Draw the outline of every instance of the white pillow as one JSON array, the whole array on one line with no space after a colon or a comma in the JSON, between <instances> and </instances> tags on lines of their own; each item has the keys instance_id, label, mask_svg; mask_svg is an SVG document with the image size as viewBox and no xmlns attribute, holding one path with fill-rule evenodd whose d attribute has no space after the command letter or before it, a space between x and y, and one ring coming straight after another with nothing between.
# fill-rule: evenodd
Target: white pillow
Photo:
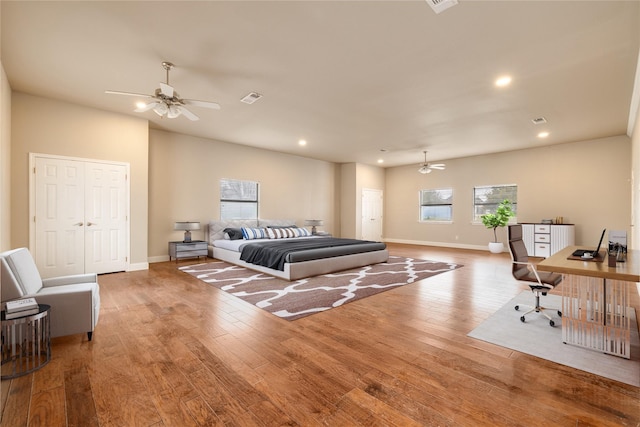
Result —
<instances>
[{"instance_id":1,"label":"white pillow","mask_svg":"<svg viewBox=\"0 0 640 427\"><path fill-rule=\"evenodd\" d=\"M268 239L272 239L287 238L302 237L309 236L310 232L304 228L292 227L287 228L267 228Z\"/></svg>"}]
</instances>

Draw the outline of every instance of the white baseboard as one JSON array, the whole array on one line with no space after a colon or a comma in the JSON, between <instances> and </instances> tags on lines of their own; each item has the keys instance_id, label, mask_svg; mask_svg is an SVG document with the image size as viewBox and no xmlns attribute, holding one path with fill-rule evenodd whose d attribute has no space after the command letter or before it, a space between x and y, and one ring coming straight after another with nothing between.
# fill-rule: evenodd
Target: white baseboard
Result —
<instances>
[{"instance_id":1,"label":"white baseboard","mask_svg":"<svg viewBox=\"0 0 640 427\"><path fill-rule=\"evenodd\" d=\"M135 263L129 264L127 271L135 271L148 270L149 268L149 263L141 262L143 263Z\"/></svg>"},{"instance_id":2,"label":"white baseboard","mask_svg":"<svg viewBox=\"0 0 640 427\"><path fill-rule=\"evenodd\" d=\"M488 251L488 245L477 245L461 244L451 243L437 242L421 241L398 239L384 239L384 242L393 243L407 244L427 246L443 247L460 249L481 250Z\"/></svg>"},{"instance_id":3,"label":"white baseboard","mask_svg":"<svg viewBox=\"0 0 640 427\"><path fill-rule=\"evenodd\" d=\"M165 262L170 260L169 257L169 255L164 255L160 256L148 257L148 262L150 263Z\"/></svg>"}]
</instances>

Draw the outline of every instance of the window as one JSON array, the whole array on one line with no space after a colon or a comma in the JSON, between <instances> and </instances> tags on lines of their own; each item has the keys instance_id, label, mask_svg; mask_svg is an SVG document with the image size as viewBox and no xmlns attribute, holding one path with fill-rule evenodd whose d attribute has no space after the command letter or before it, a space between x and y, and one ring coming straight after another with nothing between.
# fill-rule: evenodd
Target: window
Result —
<instances>
[{"instance_id":1,"label":"window","mask_svg":"<svg viewBox=\"0 0 640 427\"><path fill-rule=\"evenodd\" d=\"M452 217L453 189L432 189L428 190L420 190L420 221L452 221Z\"/></svg>"},{"instance_id":2,"label":"window","mask_svg":"<svg viewBox=\"0 0 640 427\"><path fill-rule=\"evenodd\" d=\"M258 219L258 182L227 179L220 179L220 220L251 219Z\"/></svg>"},{"instance_id":3,"label":"window","mask_svg":"<svg viewBox=\"0 0 640 427\"><path fill-rule=\"evenodd\" d=\"M507 199L512 202L512 208L517 216L517 185L513 184L511 185L484 186L474 188L474 222L481 222L481 216L487 213L495 213L497 207L503 200ZM509 222L517 222L514 216Z\"/></svg>"}]
</instances>

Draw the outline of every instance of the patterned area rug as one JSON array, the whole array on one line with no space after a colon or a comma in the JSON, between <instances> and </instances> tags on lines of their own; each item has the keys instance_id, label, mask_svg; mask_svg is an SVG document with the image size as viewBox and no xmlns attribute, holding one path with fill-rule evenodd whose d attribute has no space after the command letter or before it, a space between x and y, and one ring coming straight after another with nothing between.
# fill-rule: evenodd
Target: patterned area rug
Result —
<instances>
[{"instance_id":1,"label":"patterned area rug","mask_svg":"<svg viewBox=\"0 0 640 427\"><path fill-rule=\"evenodd\" d=\"M293 320L340 306L353 301L434 276L441 273L462 267L456 264L425 260L390 256L388 262L294 281L288 281L220 261L181 267L179 269L197 278L275 315L288 320Z\"/></svg>"}]
</instances>

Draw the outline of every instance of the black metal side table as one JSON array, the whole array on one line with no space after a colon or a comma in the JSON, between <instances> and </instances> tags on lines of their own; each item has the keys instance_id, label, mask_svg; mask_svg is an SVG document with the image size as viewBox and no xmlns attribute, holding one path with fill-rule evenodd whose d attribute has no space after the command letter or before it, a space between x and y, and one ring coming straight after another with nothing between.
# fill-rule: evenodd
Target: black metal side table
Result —
<instances>
[{"instance_id":1,"label":"black metal side table","mask_svg":"<svg viewBox=\"0 0 640 427\"><path fill-rule=\"evenodd\" d=\"M37 313L7 320L5 311L0 312L1 330L1 379L9 379L28 374L46 365L51 360L50 327L50 306L45 304L39 304L39 309Z\"/></svg>"}]
</instances>

